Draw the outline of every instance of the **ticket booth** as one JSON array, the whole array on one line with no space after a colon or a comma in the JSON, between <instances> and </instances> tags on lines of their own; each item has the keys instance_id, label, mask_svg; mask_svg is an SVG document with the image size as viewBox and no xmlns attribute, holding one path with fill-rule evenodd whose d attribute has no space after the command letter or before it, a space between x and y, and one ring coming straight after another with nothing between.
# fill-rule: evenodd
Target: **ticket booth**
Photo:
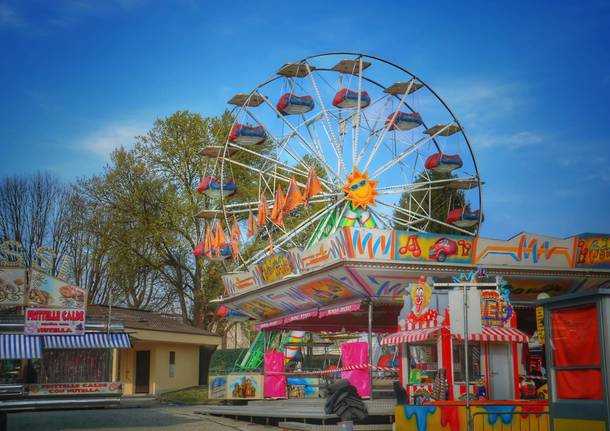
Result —
<instances>
[{"instance_id":1,"label":"ticket booth","mask_svg":"<svg viewBox=\"0 0 610 431\"><path fill-rule=\"evenodd\" d=\"M542 301L545 311L545 333L547 364L548 370L551 431L585 430L590 431L610 431L609 421L610 403L609 399L610 375L609 369L610 345L610 289L600 289L592 293L569 295Z\"/></svg>"}]
</instances>

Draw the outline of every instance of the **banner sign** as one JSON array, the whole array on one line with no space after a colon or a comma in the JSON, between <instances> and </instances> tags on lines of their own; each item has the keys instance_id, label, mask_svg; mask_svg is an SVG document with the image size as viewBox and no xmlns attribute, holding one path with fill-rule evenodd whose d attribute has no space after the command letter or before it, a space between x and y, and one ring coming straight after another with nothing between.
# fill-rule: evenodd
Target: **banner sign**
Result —
<instances>
[{"instance_id":1,"label":"banner sign","mask_svg":"<svg viewBox=\"0 0 610 431\"><path fill-rule=\"evenodd\" d=\"M580 268L610 268L610 237L605 235L582 234L578 237L576 262L575 267Z\"/></svg>"},{"instance_id":2,"label":"banner sign","mask_svg":"<svg viewBox=\"0 0 610 431\"><path fill-rule=\"evenodd\" d=\"M271 256L262 261L258 266L264 284L273 282L293 273L293 269L289 254L285 253L279 253Z\"/></svg>"},{"instance_id":3,"label":"banner sign","mask_svg":"<svg viewBox=\"0 0 610 431\"><path fill-rule=\"evenodd\" d=\"M113 394L122 395L122 384L119 382L96 382L94 383L63 383L41 384L32 384L28 385L29 396L52 396L56 395L93 394Z\"/></svg>"},{"instance_id":4,"label":"banner sign","mask_svg":"<svg viewBox=\"0 0 610 431\"><path fill-rule=\"evenodd\" d=\"M20 268L0 268L0 306L23 306L25 301L26 279L26 273L24 269Z\"/></svg>"},{"instance_id":5,"label":"banner sign","mask_svg":"<svg viewBox=\"0 0 610 431\"><path fill-rule=\"evenodd\" d=\"M87 291L80 287L69 284L61 280L36 270L30 270L30 285L27 292L27 306L46 307L60 308L83 309L86 307L87 299Z\"/></svg>"},{"instance_id":6,"label":"banner sign","mask_svg":"<svg viewBox=\"0 0 610 431\"><path fill-rule=\"evenodd\" d=\"M26 308L25 327L24 331L26 335L58 334L65 335L83 335L85 332L85 310L65 309L37 308Z\"/></svg>"}]
</instances>

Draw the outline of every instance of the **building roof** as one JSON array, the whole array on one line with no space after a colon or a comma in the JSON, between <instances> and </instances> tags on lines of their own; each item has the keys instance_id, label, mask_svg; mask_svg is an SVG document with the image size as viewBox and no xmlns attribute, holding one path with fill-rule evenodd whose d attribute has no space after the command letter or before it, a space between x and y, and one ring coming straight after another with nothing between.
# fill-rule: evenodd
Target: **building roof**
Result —
<instances>
[{"instance_id":1,"label":"building roof","mask_svg":"<svg viewBox=\"0 0 610 431\"><path fill-rule=\"evenodd\" d=\"M111 320L122 322L126 330L133 329L152 330L157 331L183 333L188 334L214 336L218 336L217 334L191 325L184 322L181 318L173 317L146 310L125 308L113 306L111 309ZM87 305L87 319L103 321L107 320L110 307L103 305Z\"/></svg>"}]
</instances>

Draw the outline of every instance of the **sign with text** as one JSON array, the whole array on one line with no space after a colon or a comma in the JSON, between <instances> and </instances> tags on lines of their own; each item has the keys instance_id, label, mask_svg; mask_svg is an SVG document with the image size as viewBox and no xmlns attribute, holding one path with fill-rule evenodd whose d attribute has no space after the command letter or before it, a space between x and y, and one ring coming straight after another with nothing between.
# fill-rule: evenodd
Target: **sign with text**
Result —
<instances>
[{"instance_id":1,"label":"sign with text","mask_svg":"<svg viewBox=\"0 0 610 431\"><path fill-rule=\"evenodd\" d=\"M40 384L32 384L28 385L28 392L30 396L51 396L55 395L96 394L113 394L122 395L122 384L119 382L89 382L87 383L62 383Z\"/></svg>"},{"instance_id":2,"label":"sign with text","mask_svg":"<svg viewBox=\"0 0 610 431\"><path fill-rule=\"evenodd\" d=\"M25 334L30 335L56 334L61 335L83 335L85 332L85 310L65 309L35 308L27 308L25 319Z\"/></svg>"},{"instance_id":3,"label":"sign with text","mask_svg":"<svg viewBox=\"0 0 610 431\"><path fill-rule=\"evenodd\" d=\"M293 273L293 268L288 253L279 253L270 256L264 260L259 264L259 268L262 280L266 283L270 283Z\"/></svg>"}]
</instances>

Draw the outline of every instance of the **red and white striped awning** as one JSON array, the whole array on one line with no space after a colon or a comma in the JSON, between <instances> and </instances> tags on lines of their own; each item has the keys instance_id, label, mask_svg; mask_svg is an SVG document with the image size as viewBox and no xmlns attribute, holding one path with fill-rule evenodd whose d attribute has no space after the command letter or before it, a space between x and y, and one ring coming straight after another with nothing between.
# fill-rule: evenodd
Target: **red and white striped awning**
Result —
<instances>
[{"instance_id":1,"label":"red and white striped awning","mask_svg":"<svg viewBox=\"0 0 610 431\"><path fill-rule=\"evenodd\" d=\"M433 328L428 328L416 329L408 331L403 331L392 334L384 338L381 342L382 345L395 345L407 343L419 342L427 340L436 336L441 328L435 327Z\"/></svg>"},{"instance_id":2,"label":"red and white striped awning","mask_svg":"<svg viewBox=\"0 0 610 431\"><path fill-rule=\"evenodd\" d=\"M485 326L480 334L469 334L468 340L488 342L512 342L527 343L529 338L525 333L515 328L510 328L490 326ZM457 339L463 339L463 335L454 334Z\"/></svg>"}]
</instances>

